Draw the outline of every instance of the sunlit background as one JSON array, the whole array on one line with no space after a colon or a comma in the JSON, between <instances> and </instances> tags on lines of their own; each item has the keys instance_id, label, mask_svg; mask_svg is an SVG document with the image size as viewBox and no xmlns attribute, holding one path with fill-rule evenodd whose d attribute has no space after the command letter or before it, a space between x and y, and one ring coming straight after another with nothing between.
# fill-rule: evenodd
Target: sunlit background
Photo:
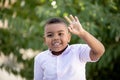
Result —
<instances>
[{"instance_id":1,"label":"sunlit background","mask_svg":"<svg viewBox=\"0 0 120 80\"><path fill-rule=\"evenodd\" d=\"M67 15L72 14L78 17L83 27L84 28L98 39L103 43L106 49L105 53L99 61L95 63L88 63L86 68L87 80L119 80L120 78L119 74L120 70L120 17L120 0L0 0L0 80L33 80L33 76L34 58L36 55L47 48L43 41L43 28L46 21L48 19L52 17L59 17L63 18L63 16ZM70 44L77 43L84 43L84 41L78 38L78 37L74 35L73 34L72 39Z\"/></svg>"}]
</instances>

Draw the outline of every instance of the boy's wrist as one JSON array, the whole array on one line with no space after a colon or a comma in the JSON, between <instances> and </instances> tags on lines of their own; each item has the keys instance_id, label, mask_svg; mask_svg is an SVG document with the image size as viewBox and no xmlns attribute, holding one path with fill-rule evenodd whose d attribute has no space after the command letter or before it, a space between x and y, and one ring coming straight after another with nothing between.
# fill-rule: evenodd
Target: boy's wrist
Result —
<instances>
[{"instance_id":1,"label":"boy's wrist","mask_svg":"<svg viewBox=\"0 0 120 80\"><path fill-rule=\"evenodd\" d=\"M78 35L80 38L84 38L85 35L86 37L87 31L86 30L82 30Z\"/></svg>"}]
</instances>

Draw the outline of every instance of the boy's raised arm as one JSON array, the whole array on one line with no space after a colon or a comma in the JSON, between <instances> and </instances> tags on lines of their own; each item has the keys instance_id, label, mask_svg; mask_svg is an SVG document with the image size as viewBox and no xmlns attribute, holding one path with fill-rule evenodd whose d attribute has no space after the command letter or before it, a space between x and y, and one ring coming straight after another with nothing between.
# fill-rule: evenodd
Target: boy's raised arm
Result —
<instances>
[{"instance_id":1,"label":"boy's raised arm","mask_svg":"<svg viewBox=\"0 0 120 80\"><path fill-rule=\"evenodd\" d=\"M68 28L70 32L78 36L84 40L91 48L90 55L91 60L94 60L92 61L99 59L103 54L105 50L105 49L102 43L89 33L84 29L83 28L79 21L79 19L75 16L74 18L71 14L69 17L65 16L65 18L68 22L70 24Z\"/></svg>"}]
</instances>

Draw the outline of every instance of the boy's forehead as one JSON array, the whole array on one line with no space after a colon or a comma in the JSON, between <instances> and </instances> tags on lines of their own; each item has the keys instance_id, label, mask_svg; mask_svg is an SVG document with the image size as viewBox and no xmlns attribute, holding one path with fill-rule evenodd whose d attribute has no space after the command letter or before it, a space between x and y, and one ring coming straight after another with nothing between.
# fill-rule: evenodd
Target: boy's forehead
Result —
<instances>
[{"instance_id":1,"label":"boy's forehead","mask_svg":"<svg viewBox=\"0 0 120 80\"><path fill-rule=\"evenodd\" d=\"M45 30L44 28L45 32L48 31L53 30L57 30L62 29L63 30L67 30L67 28L66 24L62 23L57 23L53 24L49 24L45 25Z\"/></svg>"},{"instance_id":2,"label":"boy's forehead","mask_svg":"<svg viewBox=\"0 0 120 80\"><path fill-rule=\"evenodd\" d=\"M55 25L54 26L56 25L56 28L58 24L59 25L66 27L68 26L64 23L53 23L51 24L46 24L45 27L51 26ZM59 26L58 25L58 27L59 27Z\"/></svg>"}]
</instances>

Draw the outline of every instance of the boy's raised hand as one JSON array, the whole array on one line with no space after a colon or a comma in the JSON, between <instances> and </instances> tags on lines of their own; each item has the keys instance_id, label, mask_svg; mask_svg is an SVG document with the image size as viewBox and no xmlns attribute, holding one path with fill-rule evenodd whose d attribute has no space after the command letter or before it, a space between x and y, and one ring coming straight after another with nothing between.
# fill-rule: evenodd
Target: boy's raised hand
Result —
<instances>
[{"instance_id":1,"label":"boy's raised hand","mask_svg":"<svg viewBox=\"0 0 120 80\"><path fill-rule=\"evenodd\" d=\"M71 14L69 17L65 16L65 19L69 22L70 26L68 28L70 32L77 35L85 41L90 47L91 48L90 55L91 60L95 61L99 59L103 54L105 50L105 49L102 43L93 36L87 32L87 31L82 28L82 26L79 21L77 17L75 16L74 18Z\"/></svg>"},{"instance_id":2,"label":"boy's raised hand","mask_svg":"<svg viewBox=\"0 0 120 80\"><path fill-rule=\"evenodd\" d=\"M84 31L85 31L82 27L82 26L79 21L79 19L75 16L74 18L71 14L68 18L67 16L64 17L70 25L69 26L68 28L70 32L74 34L80 36L78 37L82 37L84 35Z\"/></svg>"}]
</instances>

